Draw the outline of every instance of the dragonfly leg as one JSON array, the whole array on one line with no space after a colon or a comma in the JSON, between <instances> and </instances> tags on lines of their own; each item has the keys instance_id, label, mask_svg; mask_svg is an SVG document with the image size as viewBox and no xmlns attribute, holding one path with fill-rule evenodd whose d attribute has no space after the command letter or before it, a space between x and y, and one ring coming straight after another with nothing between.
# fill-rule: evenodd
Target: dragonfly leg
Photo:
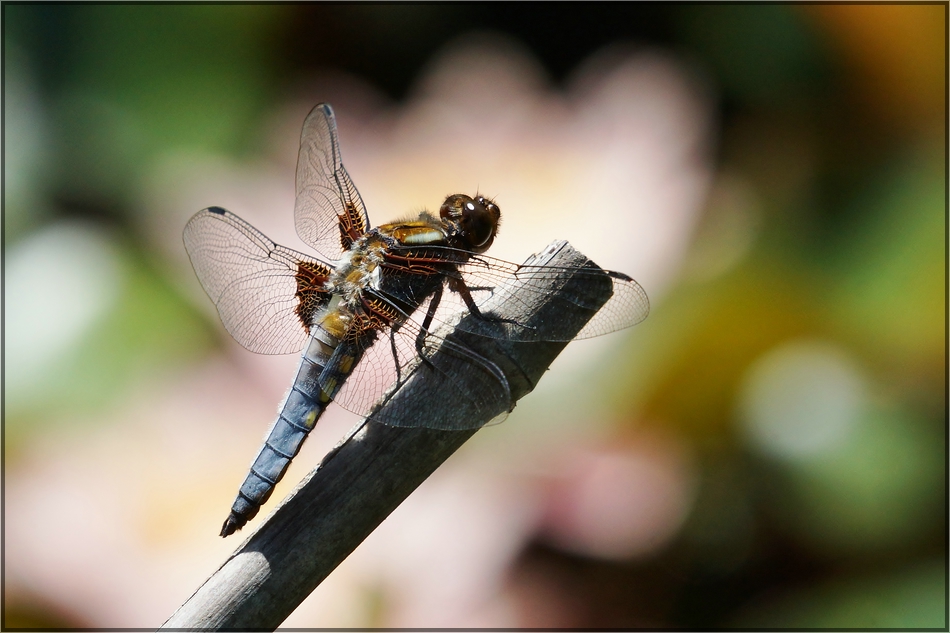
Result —
<instances>
[{"instance_id":1,"label":"dragonfly leg","mask_svg":"<svg viewBox=\"0 0 950 633\"><path fill-rule=\"evenodd\" d=\"M419 356L426 365L433 369L435 368L423 352L426 336L428 332L442 298L443 287L440 285L433 294L431 299L427 308L427 312L416 338L415 345L416 350Z\"/></svg>"},{"instance_id":2,"label":"dragonfly leg","mask_svg":"<svg viewBox=\"0 0 950 633\"><path fill-rule=\"evenodd\" d=\"M454 278L449 281L451 289L460 295L470 313L477 318L486 321L494 323L509 323L527 329L534 329L529 326L525 326L516 320L487 315L481 312L471 294L471 290L465 283L463 279L458 278ZM475 290L485 290L488 288L476 287Z\"/></svg>"},{"instance_id":3,"label":"dragonfly leg","mask_svg":"<svg viewBox=\"0 0 950 633\"><path fill-rule=\"evenodd\" d=\"M401 367L398 353L395 340L396 333L400 329L401 324L397 322L392 325L389 334L391 347L391 351L396 372L396 384L401 384Z\"/></svg>"}]
</instances>

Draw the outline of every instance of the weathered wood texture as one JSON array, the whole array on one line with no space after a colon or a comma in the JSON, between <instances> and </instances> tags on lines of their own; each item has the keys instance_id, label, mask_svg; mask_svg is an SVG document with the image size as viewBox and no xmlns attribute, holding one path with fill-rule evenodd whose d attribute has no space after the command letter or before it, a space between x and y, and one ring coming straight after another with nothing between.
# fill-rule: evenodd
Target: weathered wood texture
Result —
<instances>
[{"instance_id":1,"label":"weathered wood texture","mask_svg":"<svg viewBox=\"0 0 950 633\"><path fill-rule=\"evenodd\" d=\"M399 504L476 431L438 431L425 428L398 428L369 422L348 435L239 548L165 623L162 629L241 629L274 630ZM513 402L529 392L564 347L564 342L524 343L492 339L458 331L438 334L463 344L499 366L509 382ZM578 332L597 310L579 307L565 312L563 304L545 300L546 293L533 292L526 302L523 297L492 307L493 314L522 323L571 322ZM437 397L439 384L413 385L418 373L384 405L398 407L405 416L458 416L458 404ZM556 242L525 263L571 267L594 265L565 242ZM571 283L581 283L581 279L565 278L550 282L550 296L571 291ZM603 303L610 298L610 283L605 277ZM486 413L479 425L489 422L493 414ZM424 389L429 389L433 397L426 397ZM582 283L591 284L589 275Z\"/></svg>"}]
</instances>

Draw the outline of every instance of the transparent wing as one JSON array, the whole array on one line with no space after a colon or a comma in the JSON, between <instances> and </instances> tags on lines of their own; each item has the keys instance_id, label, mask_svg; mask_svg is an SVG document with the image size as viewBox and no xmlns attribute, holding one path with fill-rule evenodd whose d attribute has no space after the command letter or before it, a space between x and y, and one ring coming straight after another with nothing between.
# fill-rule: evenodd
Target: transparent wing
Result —
<instances>
[{"instance_id":1,"label":"transparent wing","mask_svg":"<svg viewBox=\"0 0 950 633\"><path fill-rule=\"evenodd\" d=\"M637 282L625 274L601 269L591 262L583 267L563 267L516 264L485 256L477 256L458 269L467 287L478 289L476 303L489 312L495 303L506 302L528 305L535 303L542 294L557 304L563 304L566 308L575 306L597 311L581 331L573 335L557 322L548 322L533 329L507 327L506 336L528 341L565 341L595 337L636 325L649 315L649 301L645 291ZM572 291L552 293L552 289L565 285L569 280L581 282L571 284ZM604 284L610 284L610 299L602 305L601 289Z\"/></svg>"},{"instance_id":2,"label":"transparent wing","mask_svg":"<svg viewBox=\"0 0 950 633\"><path fill-rule=\"evenodd\" d=\"M459 327L467 330L466 322L473 325L468 331L478 334L521 341L566 341L595 337L635 325L645 319L649 312L649 300L644 290L636 281L621 273L601 269L592 263L582 267L561 267L513 263L481 255L475 255L457 267L457 272L446 273L447 289L432 322L453 322L455 314L469 310L459 291L451 291L453 284L462 281L482 314L491 318L496 305L523 306L527 311L543 299L568 308L579 307L597 311L580 332L575 332L564 323L549 321L529 328L506 322L492 334L491 329L479 328L476 320L463 321ZM447 261L461 261L469 256L454 249L444 248L441 256ZM604 284L609 284L610 299L598 309L603 297ZM571 283L569 291L558 292L571 279L580 283ZM390 291L391 298L402 299L397 291ZM509 312L518 312L517 308L509 308Z\"/></svg>"},{"instance_id":3,"label":"transparent wing","mask_svg":"<svg viewBox=\"0 0 950 633\"><path fill-rule=\"evenodd\" d=\"M318 104L308 115L303 126L296 175L295 227L300 238L323 256L332 261L338 260L354 239L367 231L370 227L364 205L356 188L342 164L334 112L328 104Z\"/></svg>"},{"instance_id":4,"label":"transparent wing","mask_svg":"<svg viewBox=\"0 0 950 633\"><path fill-rule=\"evenodd\" d=\"M502 421L511 407L511 394L506 379L499 368L463 345L448 341L428 332L420 339L421 327L413 317L401 324L376 332L374 338L365 338L359 343L344 341L341 345L362 345L356 355L361 357L333 400L350 411L387 425L409 427L423 427L444 430L459 430L477 428L490 419L493 424ZM447 412L436 419L431 416L432 409ZM416 344L420 340L425 362L420 359ZM383 404L392 399L389 407L375 406L384 397ZM393 397L399 387L404 387L401 393ZM337 375L333 369L323 375ZM335 353L334 360L342 356Z\"/></svg>"},{"instance_id":5,"label":"transparent wing","mask_svg":"<svg viewBox=\"0 0 950 633\"><path fill-rule=\"evenodd\" d=\"M243 346L250 351L265 354L282 354L300 351L308 336L302 317L328 302L331 296L319 290L319 277L329 275L330 270L324 263L290 249L277 245L239 217L219 207L210 207L197 213L186 225L183 237L185 246L199 280L216 307L226 329Z\"/></svg>"}]
</instances>

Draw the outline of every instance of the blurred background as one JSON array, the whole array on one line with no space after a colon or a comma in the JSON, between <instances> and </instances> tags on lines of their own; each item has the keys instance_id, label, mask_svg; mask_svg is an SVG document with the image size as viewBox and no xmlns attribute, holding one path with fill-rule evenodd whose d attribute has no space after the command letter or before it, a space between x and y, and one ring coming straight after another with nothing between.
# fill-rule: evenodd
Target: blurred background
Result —
<instances>
[{"instance_id":1,"label":"blurred background","mask_svg":"<svg viewBox=\"0 0 950 633\"><path fill-rule=\"evenodd\" d=\"M180 236L187 219L201 208L216 204L236 212L281 244L306 251L292 229L293 179L300 125L313 104L328 100L337 109L344 160L376 224L437 206L447 193L476 191L496 198L505 219L493 255L518 262L561 237L600 264L633 275L652 297L652 315L634 329L571 345L504 424L483 430L425 483L284 622L296 627L947 627L946 6L942 5L248 5L9 5L4 5L4 625L8 627L154 627L160 625L241 542L216 535L293 375L297 358L253 356L228 338L191 270ZM323 419L253 529L357 420L337 410Z\"/></svg>"}]
</instances>

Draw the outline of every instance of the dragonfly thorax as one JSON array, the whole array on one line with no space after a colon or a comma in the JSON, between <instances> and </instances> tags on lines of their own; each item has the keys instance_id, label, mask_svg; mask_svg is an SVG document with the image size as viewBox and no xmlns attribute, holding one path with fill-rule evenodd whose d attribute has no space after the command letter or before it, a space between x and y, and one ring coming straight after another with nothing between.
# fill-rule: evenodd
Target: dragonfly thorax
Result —
<instances>
[{"instance_id":1,"label":"dragonfly thorax","mask_svg":"<svg viewBox=\"0 0 950 633\"><path fill-rule=\"evenodd\" d=\"M360 303L363 290L369 288L379 289L385 245L376 235L371 233L359 238L335 265L325 289L340 297L341 306L354 311Z\"/></svg>"}]
</instances>

